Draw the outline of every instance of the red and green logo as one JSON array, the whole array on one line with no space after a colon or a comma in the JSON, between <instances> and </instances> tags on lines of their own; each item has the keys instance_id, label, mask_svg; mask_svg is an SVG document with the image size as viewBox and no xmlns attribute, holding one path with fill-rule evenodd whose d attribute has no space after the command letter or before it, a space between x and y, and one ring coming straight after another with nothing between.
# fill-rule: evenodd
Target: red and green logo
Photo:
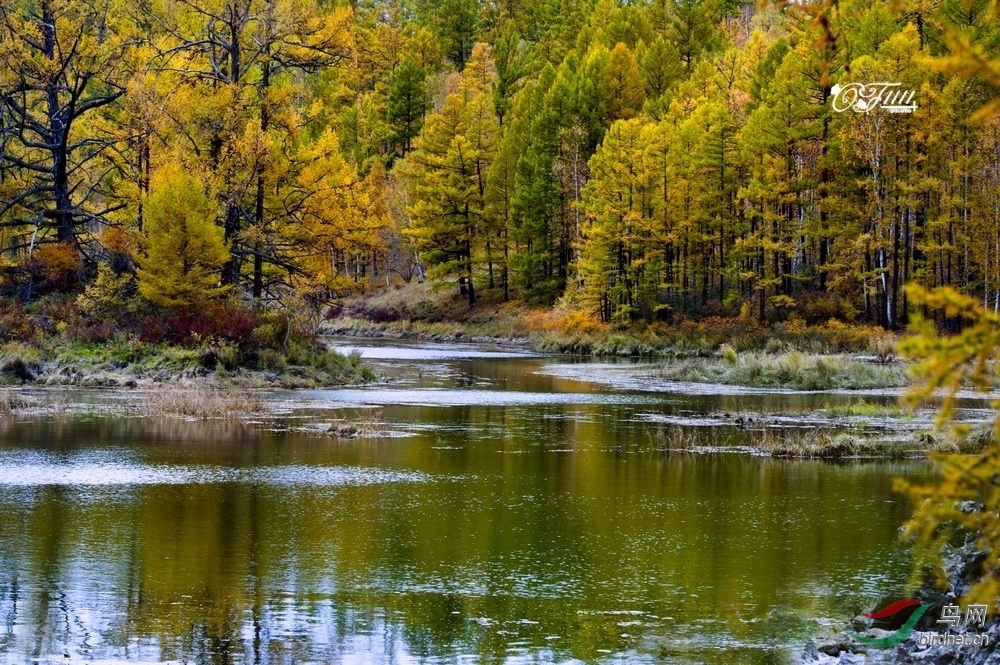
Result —
<instances>
[{"instance_id":1,"label":"red and green logo","mask_svg":"<svg viewBox=\"0 0 1000 665\"><path fill-rule=\"evenodd\" d=\"M848 633L857 640L878 648L889 648L897 645L906 640L913 630L919 620L926 611L932 607L932 603L924 603L915 599L904 599L892 603L884 608L875 612L863 614L864 616L874 619L885 619L909 607L918 606L907 619L902 626L888 636L881 638L870 638L857 635L853 633Z\"/></svg>"}]
</instances>

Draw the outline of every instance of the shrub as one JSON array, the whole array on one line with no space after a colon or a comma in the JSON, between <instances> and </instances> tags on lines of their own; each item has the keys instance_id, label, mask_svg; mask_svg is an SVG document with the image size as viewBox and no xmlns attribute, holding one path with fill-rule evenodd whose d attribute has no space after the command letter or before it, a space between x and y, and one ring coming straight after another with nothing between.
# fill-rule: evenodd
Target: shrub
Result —
<instances>
[{"instance_id":1,"label":"shrub","mask_svg":"<svg viewBox=\"0 0 1000 665\"><path fill-rule=\"evenodd\" d=\"M220 366L229 371L235 370L239 364L240 354L239 349L235 343L219 340L209 339L202 346L199 353L199 364L208 369L215 369Z\"/></svg>"},{"instance_id":2,"label":"shrub","mask_svg":"<svg viewBox=\"0 0 1000 665\"><path fill-rule=\"evenodd\" d=\"M108 264L101 264L98 269L97 277L76 299L82 313L91 318L99 318L110 316L119 320L123 312L135 312L139 306L138 300L134 297L137 289L134 277L128 273L116 274Z\"/></svg>"},{"instance_id":3,"label":"shrub","mask_svg":"<svg viewBox=\"0 0 1000 665\"><path fill-rule=\"evenodd\" d=\"M733 365L737 364L739 357L735 349L727 344L723 344L721 348L721 353L722 357L728 364Z\"/></svg>"},{"instance_id":4,"label":"shrub","mask_svg":"<svg viewBox=\"0 0 1000 665\"><path fill-rule=\"evenodd\" d=\"M287 363L284 354L270 348L265 348L260 351L258 355L258 368L262 370L277 371L282 371L286 369Z\"/></svg>"},{"instance_id":5,"label":"shrub","mask_svg":"<svg viewBox=\"0 0 1000 665\"><path fill-rule=\"evenodd\" d=\"M37 372L41 369L40 360L40 355L37 349L22 343L17 342L6 344L0 351L0 373L6 377L15 379L23 383L33 381L36 377Z\"/></svg>"},{"instance_id":6,"label":"shrub","mask_svg":"<svg viewBox=\"0 0 1000 665\"><path fill-rule=\"evenodd\" d=\"M890 335L883 334L871 337L868 344L868 352L882 362L887 362L895 359L896 349L896 340Z\"/></svg>"},{"instance_id":7,"label":"shrub","mask_svg":"<svg viewBox=\"0 0 1000 665\"><path fill-rule=\"evenodd\" d=\"M252 332L252 337L258 349L281 349L290 339L301 339L313 337L308 332L294 325L288 316L282 312L266 312L258 316L259 323Z\"/></svg>"},{"instance_id":8,"label":"shrub","mask_svg":"<svg viewBox=\"0 0 1000 665\"><path fill-rule=\"evenodd\" d=\"M185 311L159 316L146 316L139 325L139 333L142 340L149 343L167 342L187 346L197 346L204 340L211 338L233 342L243 352L250 352L256 349L253 332L260 322L258 316L254 311L229 304L215 302L209 304L196 313Z\"/></svg>"},{"instance_id":9,"label":"shrub","mask_svg":"<svg viewBox=\"0 0 1000 665\"><path fill-rule=\"evenodd\" d=\"M97 322L97 323L78 320L68 325L66 329L66 334L69 339L89 343L102 343L107 341L113 337L119 330L119 326L111 322Z\"/></svg>"},{"instance_id":10,"label":"shrub","mask_svg":"<svg viewBox=\"0 0 1000 665\"><path fill-rule=\"evenodd\" d=\"M32 340L35 335L35 327L18 301L0 301L0 341L18 341L27 342Z\"/></svg>"},{"instance_id":11,"label":"shrub","mask_svg":"<svg viewBox=\"0 0 1000 665\"><path fill-rule=\"evenodd\" d=\"M57 243L43 245L35 250L32 256L32 265L33 271L45 278L58 281L67 282L83 268L83 261L77 249L68 243Z\"/></svg>"},{"instance_id":12,"label":"shrub","mask_svg":"<svg viewBox=\"0 0 1000 665\"><path fill-rule=\"evenodd\" d=\"M843 321L852 321L856 318L858 313L853 304L836 294L818 293L803 299L802 314L807 323L814 325L823 323L832 319Z\"/></svg>"}]
</instances>

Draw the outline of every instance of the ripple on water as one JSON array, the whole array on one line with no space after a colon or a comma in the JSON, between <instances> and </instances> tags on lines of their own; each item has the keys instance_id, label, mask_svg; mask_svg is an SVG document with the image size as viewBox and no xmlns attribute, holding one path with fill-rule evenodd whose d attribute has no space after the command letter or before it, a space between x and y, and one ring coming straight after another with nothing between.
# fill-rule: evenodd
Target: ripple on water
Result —
<instances>
[{"instance_id":1,"label":"ripple on water","mask_svg":"<svg viewBox=\"0 0 1000 665\"><path fill-rule=\"evenodd\" d=\"M598 393L560 393L481 390L391 389L380 387L373 389L315 390L303 395L304 400L324 401L324 406L383 405L435 406L525 406L589 404L646 404L658 401L654 396Z\"/></svg>"},{"instance_id":2,"label":"ripple on water","mask_svg":"<svg viewBox=\"0 0 1000 665\"><path fill-rule=\"evenodd\" d=\"M0 462L0 487L73 486L186 485L190 484L243 483L279 486L358 486L391 483L430 481L432 476L419 472L343 466L315 466L291 465L240 469L217 466L195 466L153 465L141 462L91 459L87 456L50 459L38 454L22 455L15 454Z\"/></svg>"}]
</instances>

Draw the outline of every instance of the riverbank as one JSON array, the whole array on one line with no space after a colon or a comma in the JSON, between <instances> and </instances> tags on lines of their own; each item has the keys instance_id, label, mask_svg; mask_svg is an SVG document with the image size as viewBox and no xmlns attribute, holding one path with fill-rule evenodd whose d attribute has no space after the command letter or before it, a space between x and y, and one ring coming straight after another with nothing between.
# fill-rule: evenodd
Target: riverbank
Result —
<instances>
[{"instance_id":1,"label":"riverbank","mask_svg":"<svg viewBox=\"0 0 1000 665\"><path fill-rule=\"evenodd\" d=\"M833 320L812 326L796 319L765 326L756 321L738 317L639 324L624 328L600 323L586 312L558 308L535 309L508 303L484 303L473 308L452 302L455 294L436 292L426 285L411 284L344 301L319 328L322 333L335 336L439 342L468 342L529 349L545 353L598 357L625 357L659 361L656 379L666 381L802 390L854 390L900 388L909 385L908 362L897 355L897 336L875 327L852 325Z\"/></svg>"},{"instance_id":2,"label":"riverbank","mask_svg":"<svg viewBox=\"0 0 1000 665\"><path fill-rule=\"evenodd\" d=\"M524 346L543 352L596 356L653 357L718 357L724 344L738 354L753 351L774 354L795 351L811 354L843 354L862 355L883 362L896 361L896 336L878 327L843 323L833 319L811 323L795 318L766 325L750 317L707 317L696 321L676 316L674 320L624 327L601 323L593 313L559 306L534 307L523 303L504 303L483 299L471 309L454 288L436 290L431 284L415 282L340 301L320 326L320 332L332 335L391 338L430 341L477 341Z\"/></svg>"},{"instance_id":3,"label":"riverbank","mask_svg":"<svg viewBox=\"0 0 1000 665\"><path fill-rule=\"evenodd\" d=\"M24 306L19 302L0 303L0 385L21 385L148 388L163 384L193 384L217 387L273 387L306 388L366 382L378 377L356 357L332 351L317 335L312 320L300 312L256 309L234 300L213 301L196 310L161 310L135 296L104 293L99 299L89 287L83 294L51 294Z\"/></svg>"},{"instance_id":4,"label":"riverbank","mask_svg":"<svg viewBox=\"0 0 1000 665\"><path fill-rule=\"evenodd\" d=\"M269 352L262 363L259 354L253 363L242 357L234 346L211 340L193 347L163 344L148 344L131 337L120 337L104 343L71 342L63 345L52 339L37 345L14 342L0 346L0 386L71 386L89 388L154 388L160 386L201 385L215 389L276 387L289 388L310 388L370 382L378 379L375 372L363 364L356 354L342 354L328 348L320 342L284 353Z\"/></svg>"}]
</instances>

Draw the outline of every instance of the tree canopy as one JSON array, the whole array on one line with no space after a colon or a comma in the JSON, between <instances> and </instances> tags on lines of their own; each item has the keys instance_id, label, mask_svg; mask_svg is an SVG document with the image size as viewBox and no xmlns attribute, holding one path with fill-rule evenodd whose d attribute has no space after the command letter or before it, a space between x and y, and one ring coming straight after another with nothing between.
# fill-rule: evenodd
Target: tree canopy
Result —
<instances>
[{"instance_id":1,"label":"tree canopy","mask_svg":"<svg viewBox=\"0 0 1000 665\"><path fill-rule=\"evenodd\" d=\"M902 7L886 2L757 5L709 0L489 5L475 0L407 5L388 0L344 4L302 0L168 0L139 7L68 0L19 0L0 9L0 273L5 296L29 299L51 290L78 290L97 277L100 265L147 280L185 232L206 251L192 293L217 282L250 303L281 303L303 294L321 303L421 273L408 267L415 260L436 278L460 282L472 307L480 297L570 304L616 324L751 313L762 321L843 319L900 329L914 314L904 284L951 288L1000 310L1000 124L996 112L999 30L987 2ZM834 86L890 80L915 96L913 113L834 111ZM214 240L218 228L229 255L220 265Z\"/></svg>"}]
</instances>

